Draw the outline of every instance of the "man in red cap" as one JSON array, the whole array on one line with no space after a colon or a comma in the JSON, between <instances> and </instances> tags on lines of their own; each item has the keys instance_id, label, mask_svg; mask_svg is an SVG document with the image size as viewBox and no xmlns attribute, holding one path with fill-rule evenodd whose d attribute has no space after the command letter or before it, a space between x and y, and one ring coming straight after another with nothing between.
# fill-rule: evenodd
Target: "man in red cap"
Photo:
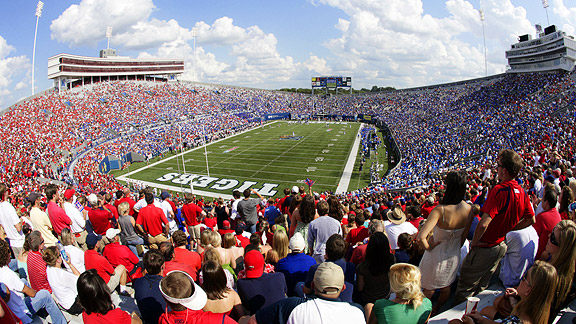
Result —
<instances>
[{"instance_id":1,"label":"man in red cap","mask_svg":"<svg viewBox=\"0 0 576 324\"><path fill-rule=\"evenodd\" d=\"M246 278L238 280L237 284L238 292L241 298L243 306L249 310L250 314L255 314L256 311L286 297L287 288L284 274L280 273L264 273L265 262L263 257L259 250L251 250L245 253L244 260Z\"/></svg>"},{"instance_id":2,"label":"man in red cap","mask_svg":"<svg viewBox=\"0 0 576 324\"><path fill-rule=\"evenodd\" d=\"M227 233L235 233L235 231L230 228L230 223L228 220L224 220L222 223L222 229L218 229L218 233L222 236Z\"/></svg>"}]
</instances>

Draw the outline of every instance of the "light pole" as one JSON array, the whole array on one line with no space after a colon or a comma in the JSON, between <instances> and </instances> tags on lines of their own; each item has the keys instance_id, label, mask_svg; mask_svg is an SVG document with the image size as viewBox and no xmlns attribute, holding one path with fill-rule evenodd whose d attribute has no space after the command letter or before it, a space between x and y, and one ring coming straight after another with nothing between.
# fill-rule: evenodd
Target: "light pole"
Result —
<instances>
[{"instance_id":1,"label":"light pole","mask_svg":"<svg viewBox=\"0 0 576 324\"><path fill-rule=\"evenodd\" d=\"M39 19L41 16L44 4L42 1L38 1L37 7L36 9L35 16L37 17L35 31L33 48L32 65L32 69L31 92L33 96L34 94L34 85L35 71L34 73L35 67L35 51L36 47L37 31L38 27Z\"/></svg>"},{"instance_id":2,"label":"light pole","mask_svg":"<svg viewBox=\"0 0 576 324\"><path fill-rule=\"evenodd\" d=\"M193 27L192 29L193 45L193 56L194 54L193 63L193 81L195 82L197 81L196 76L196 38L198 34L198 29L197 27Z\"/></svg>"},{"instance_id":3,"label":"light pole","mask_svg":"<svg viewBox=\"0 0 576 324\"><path fill-rule=\"evenodd\" d=\"M549 18L548 13L548 9L549 5L548 0L542 0L542 4L545 9L546 13L548 26L550 26Z\"/></svg>"},{"instance_id":4,"label":"light pole","mask_svg":"<svg viewBox=\"0 0 576 324\"><path fill-rule=\"evenodd\" d=\"M483 9L481 9L477 11L479 11L480 19L482 24L483 36L485 60L485 76L487 76L487 50L486 46L485 29L484 22L485 18Z\"/></svg>"},{"instance_id":5,"label":"light pole","mask_svg":"<svg viewBox=\"0 0 576 324\"><path fill-rule=\"evenodd\" d=\"M110 38L112 37L112 33L113 29L110 25L109 28L108 26L106 31L107 43L107 49L110 49Z\"/></svg>"}]
</instances>

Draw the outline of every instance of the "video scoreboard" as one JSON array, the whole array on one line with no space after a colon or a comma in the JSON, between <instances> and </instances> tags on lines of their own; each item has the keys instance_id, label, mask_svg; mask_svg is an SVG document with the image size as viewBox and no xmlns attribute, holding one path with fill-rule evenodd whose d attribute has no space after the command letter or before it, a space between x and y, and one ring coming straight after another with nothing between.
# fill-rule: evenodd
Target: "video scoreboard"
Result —
<instances>
[{"instance_id":1,"label":"video scoreboard","mask_svg":"<svg viewBox=\"0 0 576 324\"><path fill-rule=\"evenodd\" d=\"M339 76L337 77L312 77L311 83L313 88L319 87L324 88L350 87L352 87L352 84L351 77L343 77Z\"/></svg>"}]
</instances>

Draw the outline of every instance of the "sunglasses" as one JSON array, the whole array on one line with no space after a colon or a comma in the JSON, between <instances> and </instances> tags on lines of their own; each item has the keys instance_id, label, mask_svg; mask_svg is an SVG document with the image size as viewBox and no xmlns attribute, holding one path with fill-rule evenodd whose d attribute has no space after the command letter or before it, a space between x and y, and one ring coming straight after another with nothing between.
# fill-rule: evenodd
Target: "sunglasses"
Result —
<instances>
[{"instance_id":1,"label":"sunglasses","mask_svg":"<svg viewBox=\"0 0 576 324\"><path fill-rule=\"evenodd\" d=\"M559 246L559 242L557 240L555 235L553 231L550 233L549 240L550 238L550 243L551 243L556 246Z\"/></svg>"},{"instance_id":2,"label":"sunglasses","mask_svg":"<svg viewBox=\"0 0 576 324\"><path fill-rule=\"evenodd\" d=\"M532 287L531 283L528 281L527 276L528 272L527 272L522 276L521 280L524 281L525 281L526 284L530 287Z\"/></svg>"}]
</instances>

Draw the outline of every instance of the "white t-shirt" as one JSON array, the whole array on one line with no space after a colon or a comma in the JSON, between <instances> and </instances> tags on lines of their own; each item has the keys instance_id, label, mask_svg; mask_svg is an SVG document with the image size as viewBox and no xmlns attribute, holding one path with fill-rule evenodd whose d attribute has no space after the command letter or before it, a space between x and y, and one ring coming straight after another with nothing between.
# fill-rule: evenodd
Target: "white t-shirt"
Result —
<instances>
[{"instance_id":1,"label":"white t-shirt","mask_svg":"<svg viewBox=\"0 0 576 324\"><path fill-rule=\"evenodd\" d=\"M286 323L288 324L303 323L366 323L364 313L360 309L345 302L335 301L329 301L318 298L316 298L299 305L294 308L290 314Z\"/></svg>"},{"instance_id":2,"label":"white t-shirt","mask_svg":"<svg viewBox=\"0 0 576 324\"><path fill-rule=\"evenodd\" d=\"M82 214L73 204L68 202L64 202L64 209L68 217L70 217L70 218L72 222L71 227L71 231L74 233L78 233L83 231L85 227L86 222Z\"/></svg>"},{"instance_id":3,"label":"white t-shirt","mask_svg":"<svg viewBox=\"0 0 576 324\"><path fill-rule=\"evenodd\" d=\"M73 305L78 294L77 289L77 283L78 277L72 273L59 268L48 266L46 272L47 270L47 278L53 293L60 305L66 309L69 309Z\"/></svg>"},{"instance_id":4,"label":"white t-shirt","mask_svg":"<svg viewBox=\"0 0 576 324\"><path fill-rule=\"evenodd\" d=\"M24 243L24 236L22 231L17 231L14 225L20 223L20 219L17 214L15 209L8 201L0 202L0 223L3 227L5 231L7 236L10 240L10 245L13 247L22 247Z\"/></svg>"},{"instance_id":5,"label":"white t-shirt","mask_svg":"<svg viewBox=\"0 0 576 324\"><path fill-rule=\"evenodd\" d=\"M139 199L141 200L137 201L133 208L134 210L138 212L140 209L145 207L148 205L145 200L146 199ZM164 212L164 210L161 203L156 198L154 201L154 206L155 206L163 210Z\"/></svg>"},{"instance_id":6,"label":"white t-shirt","mask_svg":"<svg viewBox=\"0 0 576 324\"><path fill-rule=\"evenodd\" d=\"M21 292L24 288L24 283L20 279L16 273L6 266L5 266L0 269L0 282L4 283L11 293L11 298L7 304L9 308L13 311L15 315L21 319L24 324L32 323L31 314L24 302L24 294Z\"/></svg>"},{"instance_id":7,"label":"white t-shirt","mask_svg":"<svg viewBox=\"0 0 576 324\"><path fill-rule=\"evenodd\" d=\"M388 237L390 245L392 250L396 250L398 247L397 241L400 234L405 233L412 235L417 233L419 231L410 223L406 221L399 225L391 223L385 227L386 233Z\"/></svg>"},{"instance_id":8,"label":"white t-shirt","mask_svg":"<svg viewBox=\"0 0 576 324\"><path fill-rule=\"evenodd\" d=\"M84 251L79 248L72 245L68 245L64 247L64 248L70 259L73 266L81 273L85 272L85 270ZM65 261L64 263L65 267L70 271L69 266Z\"/></svg>"}]
</instances>

